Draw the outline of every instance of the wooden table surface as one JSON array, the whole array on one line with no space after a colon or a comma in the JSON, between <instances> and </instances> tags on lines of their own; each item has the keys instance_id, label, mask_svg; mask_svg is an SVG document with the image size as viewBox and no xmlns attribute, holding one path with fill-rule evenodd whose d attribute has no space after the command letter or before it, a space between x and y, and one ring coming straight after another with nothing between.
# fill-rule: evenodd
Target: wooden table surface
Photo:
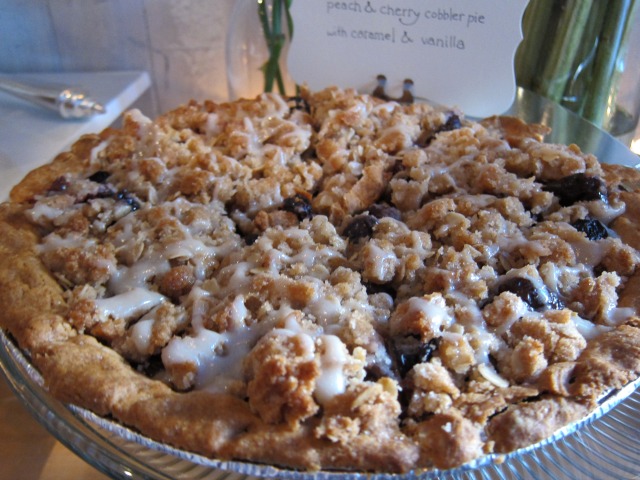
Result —
<instances>
[{"instance_id":1,"label":"wooden table surface","mask_svg":"<svg viewBox=\"0 0 640 480\"><path fill-rule=\"evenodd\" d=\"M2 434L0 438L0 479L5 480L59 480L63 479L86 480L100 480L108 478L86 463L54 438L48 431L35 420L11 390L4 377L0 376L0 422Z\"/></svg>"}]
</instances>

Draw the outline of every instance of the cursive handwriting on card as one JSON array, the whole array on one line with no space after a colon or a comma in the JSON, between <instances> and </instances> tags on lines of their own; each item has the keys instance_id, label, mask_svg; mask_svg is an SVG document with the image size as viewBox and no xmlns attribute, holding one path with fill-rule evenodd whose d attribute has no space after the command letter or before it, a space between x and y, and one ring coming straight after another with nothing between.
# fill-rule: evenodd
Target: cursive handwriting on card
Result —
<instances>
[{"instance_id":1,"label":"cursive handwriting on card","mask_svg":"<svg viewBox=\"0 0 640 480\"><path fill-rule=\"evenodd\" d=\"M288 59L289 68L295 80L316 89L331 85L357 88L365 92L374 88L376 75L382 74L389 78L389 88L399 90L405 77L413 80L416 95L437 103L459 106L472 116L483 116L503 112L511 105L515 92L513 57L521 38L521 19L527 0L363 0L341 1L317 0L294 0L292 8L295 32Z\"/></svg>"}]
</instances>

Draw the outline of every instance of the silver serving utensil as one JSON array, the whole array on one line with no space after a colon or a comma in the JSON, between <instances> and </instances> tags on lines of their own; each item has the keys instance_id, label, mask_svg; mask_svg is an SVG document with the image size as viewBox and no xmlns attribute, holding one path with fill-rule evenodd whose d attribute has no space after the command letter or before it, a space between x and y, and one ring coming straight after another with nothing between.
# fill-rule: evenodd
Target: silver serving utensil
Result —
<instances>
[{"instance_id":1,"label":"silver serving utensil","mask_svg":"<svg viewBox=\"0 0 640 480\"><path fill-rule=\"evenodd\" d=\"M66 119L89 117L96 114L100 114L105 112L104 106L88 97L84 92L67 87L63 87L52 85L40 85L13 81L5 78L0 78L0 91L8 93L45 108L58 112L60 116Z\"/></svg>"}]
</instances>

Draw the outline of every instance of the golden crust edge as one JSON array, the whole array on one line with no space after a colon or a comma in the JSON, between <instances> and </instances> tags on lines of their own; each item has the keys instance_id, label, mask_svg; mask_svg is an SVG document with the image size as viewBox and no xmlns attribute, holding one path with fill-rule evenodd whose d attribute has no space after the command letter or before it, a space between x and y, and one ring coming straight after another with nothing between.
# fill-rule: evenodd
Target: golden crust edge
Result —
<instances>
[{"instance_id":1,"label":"golden crust edge","mask_svg":"<svg viewBox=\"0 0 640 480\"><path fill-rule=\"evenodd\" d=\"M11 189L9 197L12 202L19 203L28 202L32 200L34 196L47 190L53 181L60 176L66 173L72 173L81 170L89 159L91 150L102 141L102 136L108 135L110 131L106 129L102 135L89 134L83 136L74 143L68 151L61 152L52 161L37 168L27 173L21 181Z\"/></svg>"}]
</instances>

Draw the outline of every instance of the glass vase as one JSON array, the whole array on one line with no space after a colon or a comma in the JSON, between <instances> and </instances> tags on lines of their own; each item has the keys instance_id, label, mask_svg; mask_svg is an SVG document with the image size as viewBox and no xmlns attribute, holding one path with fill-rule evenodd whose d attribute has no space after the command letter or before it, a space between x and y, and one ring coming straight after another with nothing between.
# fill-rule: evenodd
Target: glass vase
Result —
<instances>
[{"instance_id":1,"label":"glass vase","mask_svg":"<svg viewBox=\"0 0 640 480\"><path fill-rule=\"evenodd\" d=\"M638 70L640 66L637 55L629 55L630 42L640 0L531 0L523 17L523 40L516 55L515 66L517 83L566 107L628 144L637 124L640 111L640 90L638 80Z\"/></svg>"},{"instance_id":2,"label":"glass vase","mask_svg":"<svg viewBox=\"0 0 640 480\"><path fill-rule=\"evenodd\" d=\"M231 16L226 41L226 61L228 88L230 99L253 98L263 92L272 91L288 95L295 95L295 83L291 78L285 65L292 34L292 22L288 12L290 0L236 0Z\"/></svg>"}]
</instances>

